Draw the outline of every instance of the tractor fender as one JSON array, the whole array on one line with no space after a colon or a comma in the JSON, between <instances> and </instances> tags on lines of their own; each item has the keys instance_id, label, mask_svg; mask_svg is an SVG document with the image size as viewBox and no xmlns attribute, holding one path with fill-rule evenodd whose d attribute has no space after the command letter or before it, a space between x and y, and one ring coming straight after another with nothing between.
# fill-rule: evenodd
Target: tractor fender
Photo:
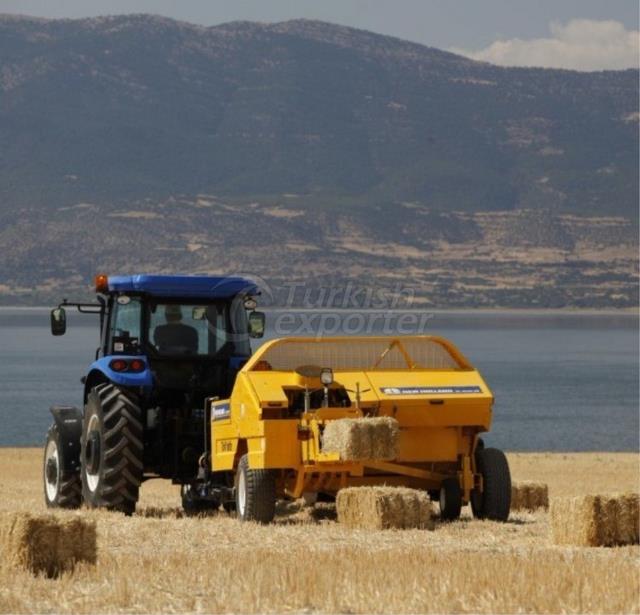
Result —
<instances>
[{"instance_id":1,"label":"tractor fender","mask_svg":"<svg viewBox=\"0 0 640 615\"><path fill-rule=\"evenodd\" d=\"M86 403L88 394L93 387L101 383L112 383L117 386L122 387L136 387L151 388L153 384L153 379L148 361L145 356L137 355L133 356L123 355L111 355L99 359L95 361L90 365L88 374L85 382L85 394L84 399ZM127 360L138 359L144 361L146 367L143 371L134 373L130 372L117 372L110 368L110 364L113 359L122 359Z\"/></svg>"},{"instance_id":2,"label":"tractor fender","mask_svg":"<svg viewBox=\"0 0 640 615\"><path fill-rule=\"evenodd\" d=\"M69 406L51 406L50 411L52 415L60 436L60 440L64 448L63 454L61 455L62 471L76 472L79 467L83 415L81 410L75 407Z\"/></svg>"}]
</instances>

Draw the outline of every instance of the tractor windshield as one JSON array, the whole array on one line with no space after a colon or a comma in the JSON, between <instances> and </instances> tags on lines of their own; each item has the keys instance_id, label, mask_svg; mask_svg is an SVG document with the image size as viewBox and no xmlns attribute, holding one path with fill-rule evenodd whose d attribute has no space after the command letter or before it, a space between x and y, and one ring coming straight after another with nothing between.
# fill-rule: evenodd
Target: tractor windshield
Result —
<instances>
[{"instance_id":1,"label":"tractor windshield","mask_svg":"<svg viewBox=\"0 0 640 615\"><path fill-rule=\"evenodd\" d=\"M186 355L195 356L230 355L241 355L248 356L250 352L246 313L240 301L207 303L207 304L166 302L161 300L147 303L147 321L148 325L147 342L160 355Z\"/></svg>"}]
</instances>

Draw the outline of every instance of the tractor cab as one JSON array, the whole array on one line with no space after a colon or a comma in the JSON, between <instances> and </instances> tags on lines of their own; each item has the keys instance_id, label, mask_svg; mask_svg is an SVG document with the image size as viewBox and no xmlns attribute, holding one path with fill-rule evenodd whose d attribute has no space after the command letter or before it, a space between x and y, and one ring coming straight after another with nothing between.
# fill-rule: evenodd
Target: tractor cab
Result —
<instances>
[{"instance_id":1,"label":"tractor cab","mask_svg":"<svg viewBox=\"0 0 640 615\"><path fill-rule=\"evenodd\" d=\"M55 485L61 474L78 474L83 500L90 505L107 506L129 511L137 500L138 486L143 479L154 477L171 478L175 483L188 484L196 477L200 458L207 448L205 399L230 396L238 371L251 356L250 338L263 336L265 315L255 310L258 290L254 283L239 277L177 276L148 275L112 276L98 275L96 279L97 303L63 302L51 312L52 334L61 336L66 330L66 309L73 307L83 313L96 313L100 320L100 343L94 359L83 378L83 410L53 407L55 422L51 429L67 434L61 439L72 440L68 448L78 450L77 459L70 460L64 473L58 444L57 474L53 471L52 452L45 481ZM127 485L120 489L120 497L112 497L113 488L124 481ZM56 505L55 498L46 497L48 505ZM59 495L52 486L50 494ZM126 472L114 470L122 466Z\"/></svg>"}]
</instances>

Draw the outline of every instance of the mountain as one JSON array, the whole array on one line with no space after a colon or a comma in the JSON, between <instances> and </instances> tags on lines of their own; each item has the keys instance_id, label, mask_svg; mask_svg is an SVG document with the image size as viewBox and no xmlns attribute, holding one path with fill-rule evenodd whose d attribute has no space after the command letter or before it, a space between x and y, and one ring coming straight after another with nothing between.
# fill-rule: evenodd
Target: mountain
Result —
<instances>
[{"instance_id":1,"label":"mountain","mask_svg":"<svg viewBox=\"0 0 640 615\"><path fill-rule=\"evenodd\" d=\"M417 294L430 305L543 306L637 306L638 110L638 72L634 70L598 73L498 67L398 39L316 21L298 20L274 24L239 22L208 28L145 15L73 20L48 20L0 15L0 303L48 301L61 287L80 290L96 269L184 271L246 270L272 280L325 284L336 279L388 285L398 277L420 290Z\"/></svg>"}]
</instances>

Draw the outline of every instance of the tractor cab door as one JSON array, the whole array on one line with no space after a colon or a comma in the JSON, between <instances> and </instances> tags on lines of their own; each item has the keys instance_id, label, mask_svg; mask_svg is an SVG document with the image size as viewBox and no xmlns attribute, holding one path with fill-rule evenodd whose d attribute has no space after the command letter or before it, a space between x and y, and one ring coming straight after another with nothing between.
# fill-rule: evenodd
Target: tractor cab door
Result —
<instances>
[{"instance_id":1,"label":"tractor cab door","mask_svg":"<svg viewBox=\"0 0 640 615\"><path fill-rule=\"evenodd\" d=\"M103 333L103 347L105 355L121 354L126 355L142 354L141 322L142 316L142 307L141 298L137 296L119 295L110 300L109 317L106 322Z\"/></svg>"}]
</instances>

